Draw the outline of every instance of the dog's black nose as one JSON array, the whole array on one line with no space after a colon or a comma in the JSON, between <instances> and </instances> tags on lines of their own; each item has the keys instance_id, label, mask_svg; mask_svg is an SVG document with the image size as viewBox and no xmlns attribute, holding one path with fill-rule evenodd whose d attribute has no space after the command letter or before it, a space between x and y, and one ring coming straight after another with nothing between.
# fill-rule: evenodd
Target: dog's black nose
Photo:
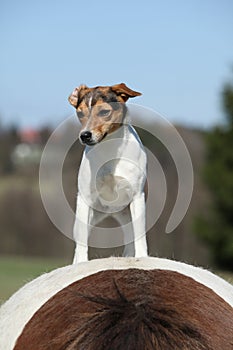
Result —
<instances>
[{"instance_id":1,"label":"dog's black nose","mask_svg":"<svg viewBox=\"0 0 233 350\"><path fill-rule=\"evenodd\" d=\"M89 131L85 131L81 133L80 136L81 140L83 143L87 143L91 141L92 137L92 133Z\"/></svg>"}]
</instances>

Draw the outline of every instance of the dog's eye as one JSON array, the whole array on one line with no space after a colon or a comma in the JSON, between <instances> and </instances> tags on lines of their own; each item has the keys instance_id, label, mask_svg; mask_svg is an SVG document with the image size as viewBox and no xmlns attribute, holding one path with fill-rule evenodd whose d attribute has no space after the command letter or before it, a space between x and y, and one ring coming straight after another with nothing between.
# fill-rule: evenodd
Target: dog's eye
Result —
<instances>
[{"instance_id":1,"label":"dog's eye","mask_svg":"<svg viewBox=\"0 0 233 350\"><path fill-rule=\"evenodd\" d=\"M80 117L80 119L84 117L84 113L81 111L77 111L77 115L79 119Z\"/></svg>"},{"instance_id":2,"label":"dog's eye","mask_svg":"<svg viewBox=\"0 0 233 350\"><path fill-rule=\"evenodd\" d=\"M109 116L111 112L112 111L107 109L103 109L98 112L98 116L103 117Z\"/></svg>"}]
</instances>

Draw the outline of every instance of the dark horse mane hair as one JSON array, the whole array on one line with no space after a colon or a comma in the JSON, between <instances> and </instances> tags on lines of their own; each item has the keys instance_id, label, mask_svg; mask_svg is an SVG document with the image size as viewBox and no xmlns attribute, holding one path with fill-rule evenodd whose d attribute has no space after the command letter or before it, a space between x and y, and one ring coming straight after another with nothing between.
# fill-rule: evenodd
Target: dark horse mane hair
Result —
<instances>
[{"instance_id":1,"label":"dark horse mane hair","mask_svg":"<svg viewBox=\"0 0 233 350\"><path fill-rule=\"evenodd\" d=\"M188 277L176 272L164 270L152 270L129 269L125 270L109 270L96 273L73 283L59 292L50 299L37 311L26 325L13 350L145 350L228 350L233 349L233 314L231 306L218 296L210 289Z\"/></svg>"}]
</instances>

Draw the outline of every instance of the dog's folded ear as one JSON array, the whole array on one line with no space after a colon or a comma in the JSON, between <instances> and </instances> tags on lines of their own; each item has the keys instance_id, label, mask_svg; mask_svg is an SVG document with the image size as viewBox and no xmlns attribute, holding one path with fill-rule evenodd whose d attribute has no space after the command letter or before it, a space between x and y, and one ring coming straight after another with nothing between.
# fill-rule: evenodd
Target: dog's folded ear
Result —
<instances>
[{"instance_id":1,"label":"dog's folded ear","mask_svg":"<svg viewBox=\"0 0 233 350\"><path fill-rule=\"evenodd\" d=\"M71 94L69 95L68 100L72 106L77 107L78 101L78 96L79 88L75 88Z\"/></svg>"},{"instance_id":2,"label":"dog's folded ear","mask_svg":"<svg viewBox=\"0 0 233 350\"><path fill-rule=\"evenodd\" d=\"M78 105L78 103L80 93L80 91L87 88L87 86L85 85L80 85L80 86L75 88L68 98L68 100L72 106L74 106L76 109Z\"/></svg>"},{"instance_id":3,"label":"dog's folded ear","mask_svg":"<svg viewBox=\"0 0 233 350\"><path fill-rule=\"evenodd\" d=\"M111 87L114 92L118 95L120 95L125 102L129 99L127 98L131 98L142 95L141 93L133 90L128 87L123 83L119 83L121 84L117 84Z\"/></svg>"}]
</instances>

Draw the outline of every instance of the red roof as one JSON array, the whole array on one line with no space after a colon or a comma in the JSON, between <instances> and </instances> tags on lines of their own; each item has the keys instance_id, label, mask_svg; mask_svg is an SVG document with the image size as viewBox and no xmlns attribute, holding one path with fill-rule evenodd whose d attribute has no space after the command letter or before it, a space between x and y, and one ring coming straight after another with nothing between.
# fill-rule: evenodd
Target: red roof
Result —
<instances>
[{"instance_id":1,"label":"red roof","mask_svg":"<svg viewBox=\"0 0 233 350\"><path fill-rule=\"evenodd\" d=\"M34 129L24 129L20 131L19 134L21 142L25 143L38 143L40 140L40 135L39 131L38 131Z\"/></svg>"}]
</instances>

